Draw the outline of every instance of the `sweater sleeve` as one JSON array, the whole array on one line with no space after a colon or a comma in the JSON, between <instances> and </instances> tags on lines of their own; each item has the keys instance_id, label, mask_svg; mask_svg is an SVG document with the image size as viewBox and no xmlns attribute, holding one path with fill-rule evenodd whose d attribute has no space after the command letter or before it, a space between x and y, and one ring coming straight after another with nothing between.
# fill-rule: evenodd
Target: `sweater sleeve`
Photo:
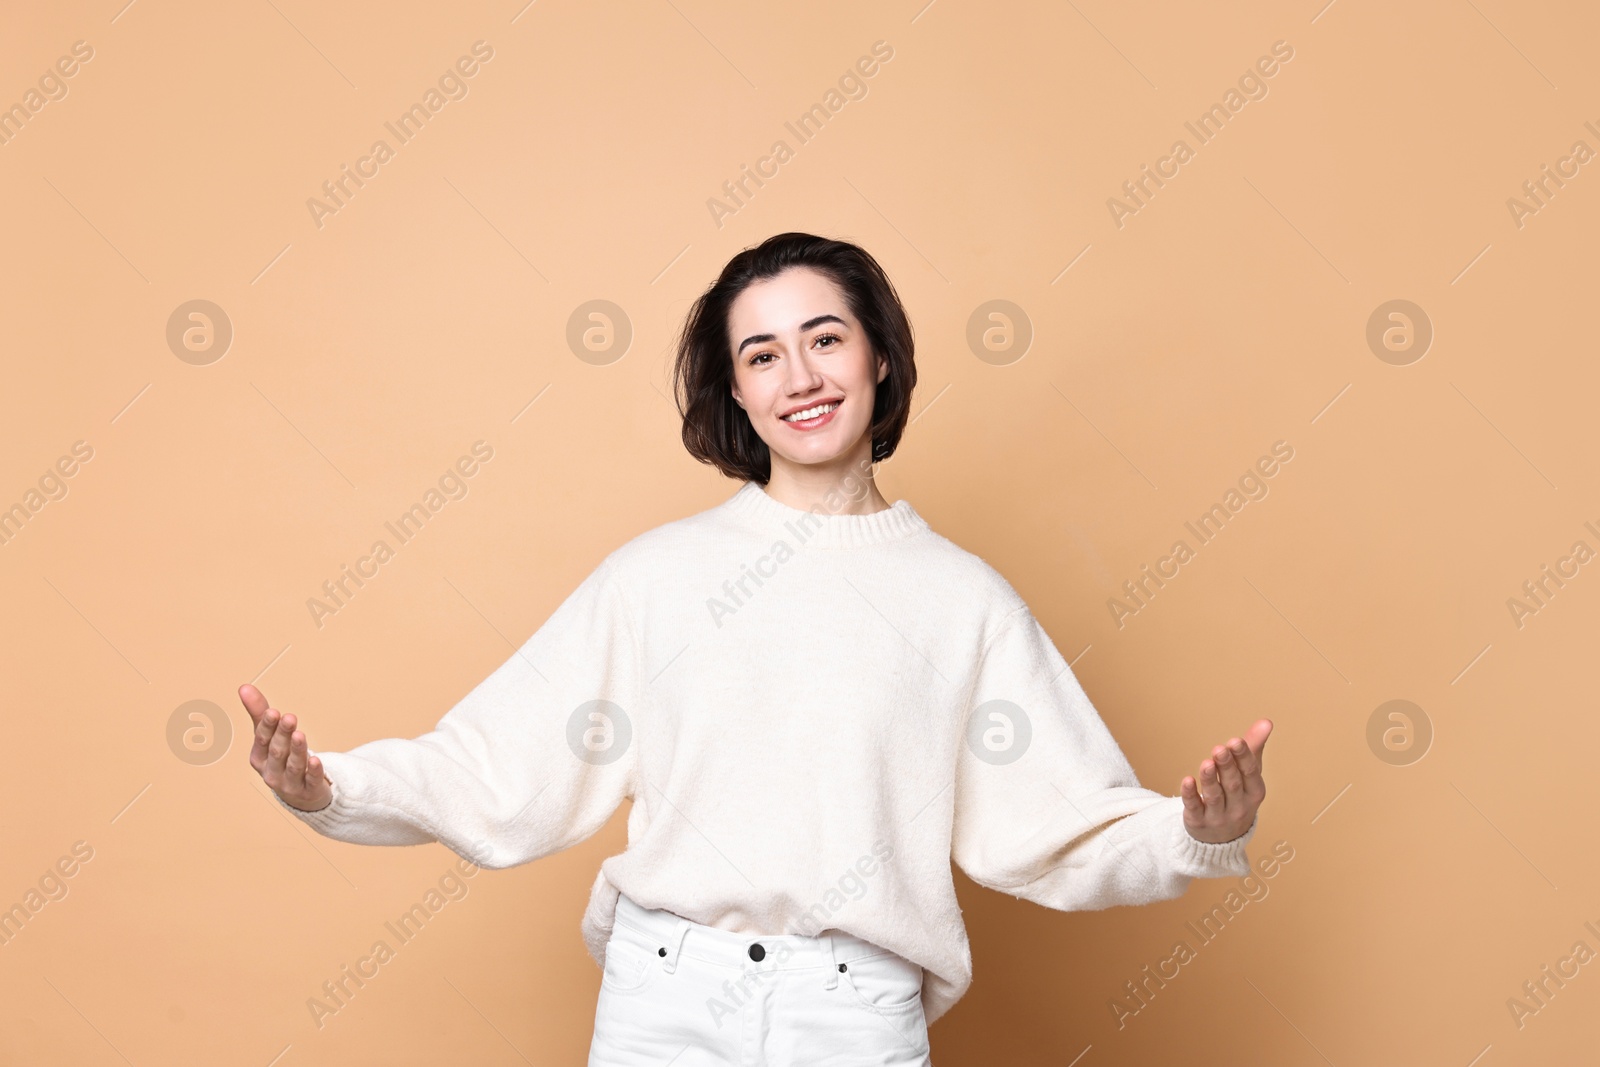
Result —
<instances>
[{"instance_id":1,"label":"sweater sleeve","mask_svg":"<svg viewBox=\"0 0 1600 1067\"><path fill-rule=\"evenodd\" d=\"M1024 604L1003 620L980 660L965 737L958 747L952 858L967 875L980 884L1059 910L1090 910L1180 897L1194 877L1242 876L1251 872L1245 848L1257 824L1232 841L1215 845L1194 840L1183 825L1183 800L1141 787L1132 768L1049 636Z\"/></svg>"},{"instance_id":2,"label":"sweater sleeve","mask_svg":"<svg viewBox=\"0 0 1600 1067\"><path fill-rule=\"evenodd\" d=\"M317 753L332 784L332 802L313 812L303 812L279 800L288 811L325 836L346 842L377 845L412 845L436 841L485 867L502 868L528 862L578 843L602 827L624 798L634 794L636 743L633 718L641 704L636 637L610 557L588 576L513 654L450 709L431 731L413 739L381 738L341 752Z\"/></svg>"}]
</instances>

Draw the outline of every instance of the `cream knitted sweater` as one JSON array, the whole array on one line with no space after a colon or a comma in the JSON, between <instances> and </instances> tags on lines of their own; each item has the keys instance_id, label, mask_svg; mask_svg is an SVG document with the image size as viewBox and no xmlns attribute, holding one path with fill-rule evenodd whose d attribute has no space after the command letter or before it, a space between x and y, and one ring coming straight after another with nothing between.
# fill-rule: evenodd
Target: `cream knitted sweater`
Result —
<instances>
[{"instance_id":1,"label":"cream knitted sweater","mask_svg":"<svg viewBox=\"0 0 1600 1067\"><path fill-rule=\"evenodd\" d=\"M1145 789L1050 638L1009 583L987 563L934 532L906 500L867 516L794 509L748 481L724 503L641 534L608 556L517 651L419 738L375 740L343 752L318 753L334 786L331 804L313 813L288 809L325 836L357 844L410 845L436 841L490 869L522 864L574 845L599 830L629 798L627 850L603 860L580 928L592 956L602 962L618 893L705 924L812 936L833 928L864 938L923 966L926 1020L943 1015L971 985L971 954L952 879L951 860L975 882L1062 911L1178 898L1193 878L1248 874L1247 834L1223 845L1198 842L1182 826L1182 799Z\"/></svg>"}]
</instances>

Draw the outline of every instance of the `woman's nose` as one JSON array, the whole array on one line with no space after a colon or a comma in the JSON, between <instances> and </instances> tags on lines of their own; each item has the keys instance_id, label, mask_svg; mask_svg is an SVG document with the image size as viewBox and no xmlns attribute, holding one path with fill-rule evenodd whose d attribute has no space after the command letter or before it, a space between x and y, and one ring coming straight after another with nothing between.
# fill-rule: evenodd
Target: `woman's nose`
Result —
<instances>
[{"instance_id":1,"label":"woman's nose","mask_svg":"<svg viewBox=\"0 0 1600 1067\"><path fill-rule=\"evenodd\" d=\"M806 356L802 354L794 358L789 365L789 376L788 383L792 393L802 393L810 391L819 383L820 377Z\"/></svg>"}]
</instances>

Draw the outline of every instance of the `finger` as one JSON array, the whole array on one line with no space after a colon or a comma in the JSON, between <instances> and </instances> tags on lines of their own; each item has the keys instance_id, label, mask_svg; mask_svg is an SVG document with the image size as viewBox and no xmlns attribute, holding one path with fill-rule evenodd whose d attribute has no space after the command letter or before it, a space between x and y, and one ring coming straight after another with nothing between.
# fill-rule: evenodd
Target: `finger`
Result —
<instances>
[{"instance_id":1,"label":"finger","mask_svg":"<svg viewBox=\"0 0 1600 1067\"><path fill-rule=\"evenodd\" d=\"M1203 819L1205 812L1204 806L1200 799L1194 778L1186 775L1180 785L1180 793L1186 814L1197 820Z\"/></svg>"},{"instance_id":2,"label":"finger","mask_svg":"<svg viewBox=\"0 0 1600 1067\"><path fill-rule=\"evenodd\" d=\"M1266 788L1262 776L1262 771L1264 764L1264 748L1268 738L1274 729L1274 725L1270 719L1263 718L1257 720L1246 734L1244 739L1250 754L1250 764L1254 771L1246 775L1246 794L1258 803L1265 798Z\"/></svg>"},{"instance_id":3,"label":"finger","mask_svg":"<svg viewBox=\"0 0 1600 1067\"><path fill-rule=\"evenodd\" d=\"M331 779L327 778L324 767L320 758L313 754L308 756L306 779L308 786L317 784L319 782L328 782L331 786Z\"/></svg>"},{"instance_id":4,"label":"finger","mask_svg":"<svg viewBox=\"0 0 1600 1067\"><path fill-rule=\"evenodd\" d=\"M281 787L292 792L302 792L306 785L306 775L308 751L307 739L303 731L293 730L290 737L290 748L285 764L285 780Z\"/></svg>"},{"instance_id":5,"label":"finger","mask_svg":"<svg viewBox=\"0 0 1600 1067\"><path fill-rule=\"evenodd\" d=\"M1208 759L1201 762L1201 773L1198 784L1199 793L1209 812L1213 810L1220 812L1223 806L1223 791L1217 776L1217 770L1214 762Z\"/></svg>"},{"instance_id":6,"label":"finger","mask_svg":"<svg viewBox=\"0 0 1600 1067\"><path fill-rule=\"evenodd\" d=\"M263 771L269 754L269 746L281 715L276 709L267 708L262 714L257 724L250 756L251 765L259 771Z\"/></svg>"},{"instance_id":7,"label":"finger","mask_svg":"<svg viewBox=\"0 0 1600 1067\"><path fill-rule=\"evenodd\" d=\"M1245 736L1245 740L1252 752L1259 761L1266 742L1275 726L1270 719L1262 718L1255 722Z\"/></svg>"},{"instance_id":8,"label":"finger","mask_svg":"<svg viewBox=\"0 0 1600 1067\"><path fill-rule=\"evenodd\" d=\"M1228 744L1217 746L1212 756L1218 767L1220 780L1225 794L1225 804L1234 804L1243 800L1243 778L1231 747L1232 743L1239 742L1239 738L1232 738Z\"/></svg>"},{"instance_id":9,"label":"finger","mask_svg":"<svg viewBox=\"0 0 1600 1067\"><path fill-rule=\"evenodd\" d=\"M251 718L253 724L259 724L261 717L268 709L268 703L261 691L247 682L239 687L238 694L244 706Z\"/></svg>"},{"instance_id":10,"label":"finger","mask_svg":"<svg viewBox=\"0 0 1600 1067\"><path fill-rule=\"evenodd\" d=\"M266 762L262 775L267 784L277 790L285 777L285 766L290 746L290 739L293 729L293 715L284 715L278 722L269 744Z\"/></svg>"},{"instance_id":11,"label":"finger","mask_svg":"<svg viewBox=\"0 0 1600 1067\"><path fill-rule=\"evenodd\" d=\"M1243 777L1247 780L1253 776L1259 775L1262 763L1259 749L1250 747L1246 740L1235 738L1230 741L1229 746L1234 755L1234 759Z\"/></svg>"},{"instance_id":12,"label":"finger","mask_svg":"<svg viewBox=\"0 0 1600 1067\"><path fill-rule=\"evenodd\" d=\"M1261 760L1258 752L1249 748L1248 743L1240 740L1239 745L1235 750L1237 760L1243 773L1243 793L1246 802L1258 805L1265 798L1266 789L1261 770ZM1239 753L1238 748L1243 748L1243 754Z\"/></svg>"}]
</instances>

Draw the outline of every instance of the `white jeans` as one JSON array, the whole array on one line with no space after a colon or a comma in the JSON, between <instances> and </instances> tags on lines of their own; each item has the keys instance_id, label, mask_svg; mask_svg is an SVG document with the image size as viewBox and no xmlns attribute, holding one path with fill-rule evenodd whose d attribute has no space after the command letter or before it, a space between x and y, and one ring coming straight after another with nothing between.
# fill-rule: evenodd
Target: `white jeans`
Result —
<instances>
[{"instance_id":1,"label":"white jeans","mask_svg":"<svg viewBox=\"0 0 1600 1067\"><path fill-rule=\"evenodd\" d=\"M613 932L607 946L588 1067L705 1067L722 1064L743 1067L855 1067L930 1067L927 1027L921 1000L922 967L862 939L836 932L813 938L795 935L745 935L696 923L664 910L643 908L624 894L619 898Z\"/></svg>"}]
</instances>

